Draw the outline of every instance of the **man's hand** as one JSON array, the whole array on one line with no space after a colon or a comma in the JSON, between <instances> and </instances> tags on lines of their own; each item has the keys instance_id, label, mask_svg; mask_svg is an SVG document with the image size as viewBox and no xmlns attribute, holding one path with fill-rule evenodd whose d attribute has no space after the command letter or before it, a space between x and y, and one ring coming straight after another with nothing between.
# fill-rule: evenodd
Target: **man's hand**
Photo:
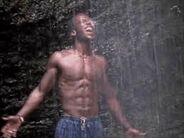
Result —
<instances>
[{"instance_id":1,"label":"man's hand","mask_svg":"<svg viewBox=\"0 0 184 138\"><path fill-rule=\"evenodd\" d=\"M7 121L6 125L1 129L1 131L3 134L3 138L7 138L16 137L17 132L22 123L22 121L21 121L19 116L15 115L15 116L2 117L3 120Z\"/></svg>"},{"instance_id":2,"label":"man's hand","mask_svg":"<svg viewBox=\"0 0 184 138\"><path fill-rule=\"evenodd\" d=\"M127 132L127 138L144 138L144 135L147 133L143 133L138 130L133 128L129 128Z\"/></svg>"}]
</instances>

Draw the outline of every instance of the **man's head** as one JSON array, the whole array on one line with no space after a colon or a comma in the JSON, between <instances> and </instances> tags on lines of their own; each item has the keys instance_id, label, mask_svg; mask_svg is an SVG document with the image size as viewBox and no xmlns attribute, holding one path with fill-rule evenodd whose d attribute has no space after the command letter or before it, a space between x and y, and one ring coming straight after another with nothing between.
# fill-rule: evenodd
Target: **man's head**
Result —
<instances>
[{"instance_id":1,"label":"man's head","mask_svg":"<svg viewBox=\"0 0 184 138\"><path fill-rule=\"evenodd\" d=\"M89 17L88 14L84 13L79 13L75 15L72 19L70 27L70 36L77 39L81 41L90 40L92 40L95 36L95 23L92 19L92 18Z\"/></svg>"}]
</instances>

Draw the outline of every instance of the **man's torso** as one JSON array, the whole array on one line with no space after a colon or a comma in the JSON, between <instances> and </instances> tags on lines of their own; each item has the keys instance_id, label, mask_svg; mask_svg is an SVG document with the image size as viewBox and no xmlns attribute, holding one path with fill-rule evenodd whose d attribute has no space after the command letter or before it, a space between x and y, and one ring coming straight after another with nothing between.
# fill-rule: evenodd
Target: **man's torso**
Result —
<instances>
[{"instance_id":1,"label":"man's torso","mask_svg":"<svg viewBox=\"0 0 184 138\"><path fill-rule=\"evenodd\" d=\"M58 59L58 80L59 92L61 96L61 100L63 107L63 109L66 115L91 117L97 115L99 109L98 104L101 86L101 84L103 80L103 75L105 71L104 68L104 58L93 54L89 56L85 56L80 54L80 53L75 50L65 50L61 52L60 53L60 59Z\"/></svg>"}]
</instances>

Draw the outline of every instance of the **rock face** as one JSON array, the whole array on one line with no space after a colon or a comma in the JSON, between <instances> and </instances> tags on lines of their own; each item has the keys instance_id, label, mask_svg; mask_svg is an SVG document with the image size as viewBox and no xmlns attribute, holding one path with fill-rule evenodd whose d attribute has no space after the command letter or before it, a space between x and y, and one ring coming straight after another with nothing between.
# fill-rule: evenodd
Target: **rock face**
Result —
<instances>
[{"instance_id":1,"label":"rock face","mask_svg":"<svg viewBox=\"0 0 184 138\"><path fill-rule=\"evenodd\" d=\"M67 36L67 23L72 15L72 11L83 9L89 11L91 15L97 23L97 34L93 47L98 53L102 54L108 59L109 65L108 75L113 85L117 90L117 95L124 108L125 113L133 126L147 132L146 138L176 138L184 137L184 127L183 122L184 110L184 49L183 45L184 41L184 4L182 1L164 0L160 1L144 0L139 1L135 0L117 0L109 1L105 0L89 1L86 0L76 1L65 0L61 1L43 0L38 3L37 1L29 1L17 0L13 2L9 1L2 2L0 6L0 46L0 61L1 65L0 70L0 91L1 101L0 115L11 114L15 114L20 108L31 91L38 83L44 72L48 57L53 51L71 46ZM49 95L45 98L44 102L39 109L34 112L26 122L19 133L19 137L34 138L48 138L53 137L56 123L62 113L61 105L59 104L56 86ZM126 135L109 114L102 97L101 115L108 138L120 138Z\"/></svg>"}]
</instances>

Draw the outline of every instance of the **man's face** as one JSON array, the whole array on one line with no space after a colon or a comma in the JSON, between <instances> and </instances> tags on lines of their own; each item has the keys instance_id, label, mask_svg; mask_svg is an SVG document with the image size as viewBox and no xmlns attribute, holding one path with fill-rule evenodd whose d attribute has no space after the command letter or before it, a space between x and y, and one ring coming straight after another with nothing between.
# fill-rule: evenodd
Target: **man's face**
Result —
<instances>
[{"instance_id":1,"label":"man's face","mask_svg":"<svg viewBox=\"0 0 184 138\"><path fill-rule=\"evenodd\" d=\"M86 40L86 39L90 40L94 38L95 36L95 22L88 16L84 14L80 14L75 17L73 23L74 21L74 27L75 27L74 31L76 31L76 37L78 37L78 38Z\"/></svg>"}]
</instances>

